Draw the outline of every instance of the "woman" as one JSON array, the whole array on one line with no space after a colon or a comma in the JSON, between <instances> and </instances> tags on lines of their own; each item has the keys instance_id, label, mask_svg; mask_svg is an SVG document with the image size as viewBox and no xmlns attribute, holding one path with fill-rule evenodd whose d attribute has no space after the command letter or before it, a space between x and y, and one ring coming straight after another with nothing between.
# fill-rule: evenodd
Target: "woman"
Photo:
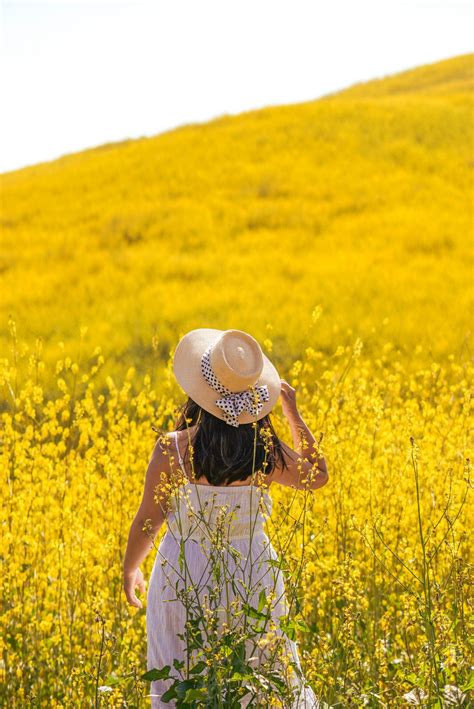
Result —
<instances>
[{"instance_id":1,"label":"woman","mask_svg":"<svg viewBox=\"0 0 474 709\"><path fill-rule=\"evenodd\" d=\"M188 398L175 431L158 438L149 462L142 501L131 526L124 561L124 591L131 606L143 607L134 590L146 591L145 582L139 566L153 545L153 540L165 520L168 528L158 548L147 594L147 660L151 683L151 709L174 705L173 700L183 696L201 706L222 706L269 706L269 696L278 690L291 701L282 706L301 707L319 706L312 689L304 685L296 644L285 632L284 620L290 618L281 563L264 531L265 513L271 514L272 501L268 491L271 484L314 490L326 484L328 477L326 462L315 449L315 440L298 411L293 387L283 380L251 334L242 331L201 328L187 333L178 343L173 360L173 372ZM296 451L277 438L269 416L280 395ZM180 461L176 474L174 459ZM234 668L231 680L228 667ZM207 673L205 683L200 673Z\"/></svg>"}]
</instances>

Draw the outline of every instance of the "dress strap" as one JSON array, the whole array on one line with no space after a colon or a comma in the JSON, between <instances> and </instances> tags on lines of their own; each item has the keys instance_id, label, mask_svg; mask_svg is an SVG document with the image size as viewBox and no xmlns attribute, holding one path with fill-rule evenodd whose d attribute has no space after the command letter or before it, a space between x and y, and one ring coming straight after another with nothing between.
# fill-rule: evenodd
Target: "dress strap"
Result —
<instances>
[{"instance_id":1,"label":"dress strap","mask_svg":"<svg viewBox=\"0 0 474 709\"><path fill-rule=\"evenodd\" d=\"M175 431L173 432L174 436L175 444L177 452L179 462L181 467L184 473L184 466L182 458L179 450L178 443L177 431Z\"/></svg>"}]
</instances>

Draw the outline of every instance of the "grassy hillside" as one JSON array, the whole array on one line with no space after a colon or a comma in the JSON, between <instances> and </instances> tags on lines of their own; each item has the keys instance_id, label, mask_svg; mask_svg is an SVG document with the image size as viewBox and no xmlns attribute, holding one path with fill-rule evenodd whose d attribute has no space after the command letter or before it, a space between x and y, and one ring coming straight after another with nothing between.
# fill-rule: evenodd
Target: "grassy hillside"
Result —
<instances>
[{"instance_id":1,"label":"grassy hillside","mask_svg":"<svg viewBox=\"0 0 474 709\"><path fill-rule=\"evenodd\" d=\"M318 323L318 345L327 352L360 336L369 352L392 340L404 357L458 355L464 351L472 293L468 282L473 218L469 202L473 159L471 138L473 55L466 55L369 82L308 103L263 109L181 128L153 137L107 145L2 175L1 350L6 349L8 314L16 320L19 338L31 342L37 334L44 338L46 359L55 359L58 341L76 341L80 324L89 326L88 339L114 361L143 368L169 352L181 332L200 326L244 328L262 340L271 334L274 360L282 367L289 357L298 358L305 344L313 309L319 304L324 312Z\"/></svg>"}]
</instances>

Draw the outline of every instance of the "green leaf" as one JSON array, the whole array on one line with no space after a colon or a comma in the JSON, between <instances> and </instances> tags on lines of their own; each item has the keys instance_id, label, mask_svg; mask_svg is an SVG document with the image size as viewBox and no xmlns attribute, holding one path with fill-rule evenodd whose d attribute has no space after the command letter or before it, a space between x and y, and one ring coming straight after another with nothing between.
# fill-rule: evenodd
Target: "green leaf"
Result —
<instances>
[{"instance_id":1,"label":"green leaf","mask_svg":"<svg viewBox=\"0 0 474 709\"><path fill-rule=\"evenodd\" d=\"M287 635L290 640L295 640L296 636L296 633L294 629L294 626L291 621L287 621L285 616L282 616L280 619L279 625L282 631Z\"/></svg>"},{"instance_id":2,"label":"green leaf","mask_svg":"<svg viewBox=\"0 0 474 709\"><path fill-rule=\"evenodd\" d=\"M233 646L235 641L233 633L226 633L222 639L221 644L225 646Z\"/></svg>"},{"instance_id":3,"label":"green leaf","mask_svg":"<svg viewBox=\"0 0 474 709\"><path fill-rule=\"evenodd\" d=\"M118 677L115 673L111 673L107 678L106 677L105 684L109 686L114 686L119 684L124 681L124 677Z\"/></svg>"},{"instance_id":4,"label":"green leaf","mask_svg":"<svg viewBox=\"0 0 474 709\"><path fill-rule=\"evenodd\" d=\"M162 679L167 679L170 675L170 666L167 665L160 669L154 668L148 671L140 677L142 679L148 681L154 681Z\"/></svg>"},{"instance_id":5,"label":"green leaf","mask_svg":"<svg viewBox=\"0 0 474 709\"><path fill-rule=\"evenodd\" d=\"M258 620L263 620L268 619L270 616L269 610L265 613L264 613L254 608L247 603L243 603L242 606L244 613L249 617L254 618Z\"/></svg>"},{"instance_id":6,"label":"green leaf","mask_svg":"<svg viewBox=\"0 0 474 709\"><path fill-rule=\"evenodd\" d=\"M304 620L300 619L289 619L288 615L284 615L279 617L279 625L283 632L287 635L290 640L295 640L297 631L308 632L310 629Z\"/></svg>"},{"instance_id":7,"label":"green leaf","mask_svg":"<svg viewBox=\"0 0 474 709\"><path fill-rule=\"evenodd\" d=\"M215 580L217 584L220 584L221 578L221 572L220 565L217 563L213 565L212 576Z\"/></svg>"},{"instance_id":8,"label":"green leaf","mask_svg":"<svg viewBox=\"0 0 474 709\"><path fill-rule=\"evenodd\" d=\"M258 611L262 611L263 608L266 602L266 595L265 590L262 589L260 592L259 596L258 607Z\"/></svg>"},{"instance_id":9,"label":"green leaf","mask_svg":"<svg viewBox=\"0 0 474 709\"><path fill-rule=\"evenodd\" d=\"M184 697L184 700L186 703L195 700L206 699L208 693L205 688L200 688L198 689L188 689Z\"/></svg>"},{"instance_id":10,"label":"green leaf","mask_svg":"<svg viewBox=\"0 0 474 709\"><path fill-rule=\"evenodd\" d=\"M190 673L192 674L196 674L201 673L203 669L207 668L206 662L202 661L200 661L190 669Z\"/></svg>"},{"instance_id":11,"label":"green leaf","mask_svg":"<svg viewBox=\"0 0 474 709\"><path fill-rule=\"evenodd\" d=\"M177 697L176 691L174 686L172 686L162 695L161 700L161 701L166 703L170 701L172 699L176 699Z\"/></svg>"},{"instance_id":12,"label":"green leaf","mask_svg":"<svg viewBox=\"0 0 474 709\"><path fill-rule=\"evenodd\" d=\"M236 681L251 680L253 675L248 673L244 674L239 672L234 672L230 678L231 683L232 682Z\"/></svg>"},{"instance_id":13,"label":"green leaf","mask_svg":"<svg viewBox=\"0 0 474 709\"><path fill-rule=\"evenodd\" d=\"M281 571L285 572L289 572L289 568L287 563L285 559L281 558L279 559L270 559L266 560L266 563L271 566Z\"/></svg>"},{"instance_id":14,"label":"green leaf","mask_svg":"<svg viewBox=\"0 0 474 709\"><path fill-rule=\"evenodd\" d=\"M185 695L188 690L193 689L196 681L195 679L188 679L181 681L176 685L175 690L177 697L184 700Z\"/></svg>"},{"instance_id":15,"label":"green leaf","mask_svg":"<svg viewBox=\"0 0 474 709\"><path fill-rule=\"evenodd\" d=\"M282 677L278 672L271 672L267 674L268 679L270 679L273 683L275 685L281 690L284 690L286 687L286 683Z\"/></svg>"},{"instance_id":16,"label":"green leaf","mask_svg":"<svg viewBox=\"0 0 474 709\"><path fill-rule=\"evenodd\" d=\"M472 689L474 689L474 672L472 672L470 676L468 681L462 688L463 691L469 691Z\"/></svg>"},{"instance_id":17,"label":"green leaf","mask_svg":"<svg viewBox=\"0 0 474 709\"><path fill-rule=\"evenodd\" d=\"M299 619L295 622L297 623L297 627L300 632L310 632L310 628L306 622L302 619Z\"/></svg>"},{"instance_id":18,"label":"green leaf","mask_svg":"<svg viewBox=\"0 0 474 709\"><path fill-rule=\"evenodd\" d=\"M181 573L183 572L184 554L184 541L182 537L180 540L180 549L178 559L180 569Z\"/></svg>"}]
</instances>

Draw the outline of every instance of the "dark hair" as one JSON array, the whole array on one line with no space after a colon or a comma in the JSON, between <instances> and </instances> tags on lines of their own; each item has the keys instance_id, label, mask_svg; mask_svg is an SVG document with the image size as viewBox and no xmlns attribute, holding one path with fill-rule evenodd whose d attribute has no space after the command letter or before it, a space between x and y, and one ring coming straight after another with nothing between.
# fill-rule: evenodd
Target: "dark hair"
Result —
<instances>
[{"instance_id":1,"label":"dark hair","mask_svg":"<svg viewBox=\"0 0 474 709\"><path fill-rule=\"evenodd\" d=\"M288 467L284 458L282 447L273 427L269 414L254 422L234 427L200 407L195 401L189 397L184 405L178 409L179 415L175 430L184 430L196 424L197 428L192 434L193 457L192 466L195 480L204 476L210 485L222 485L245 480L255 471L261 471L265 475L271 474L278 462L282 468ZM182 459L189 455L189 444Z\"/></svg>"}]
</instances>

